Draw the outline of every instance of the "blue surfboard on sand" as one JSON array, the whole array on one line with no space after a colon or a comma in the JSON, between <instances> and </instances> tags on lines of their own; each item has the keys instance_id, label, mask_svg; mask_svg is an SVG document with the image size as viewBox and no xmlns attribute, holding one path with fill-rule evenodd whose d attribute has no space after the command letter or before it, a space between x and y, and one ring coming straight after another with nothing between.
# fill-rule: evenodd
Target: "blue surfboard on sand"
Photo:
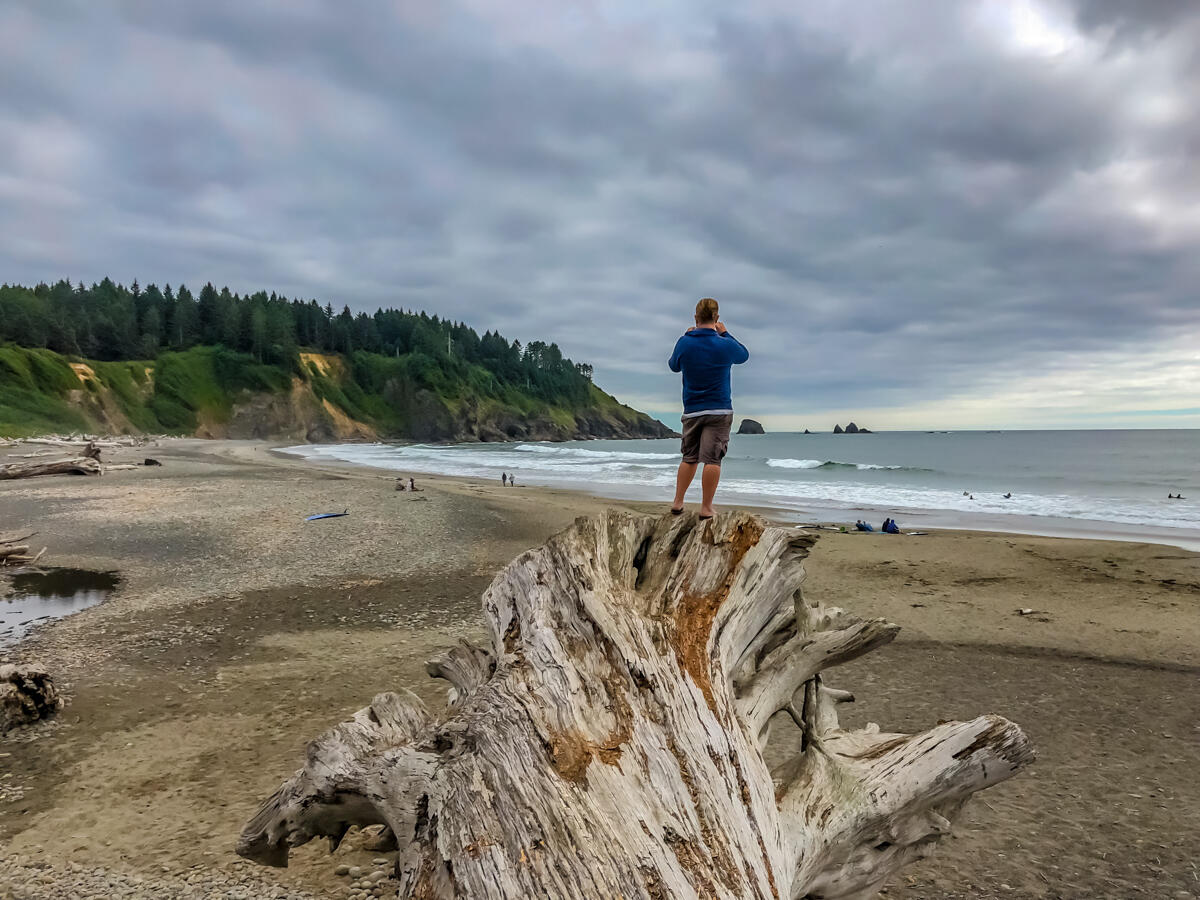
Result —
<instances>
[{"instance_id":1,"label":"blue surfboard on sand","mask_svg":"<svg viewBox=\"0 0 1200 900\"><path fill-rule=\"evenodd\" d=\"M305 521L313 521L332 518L343 517L348 515L348 508L343 513L324 513L311 515L306 517Z\"/></svg>"}]
</instances>

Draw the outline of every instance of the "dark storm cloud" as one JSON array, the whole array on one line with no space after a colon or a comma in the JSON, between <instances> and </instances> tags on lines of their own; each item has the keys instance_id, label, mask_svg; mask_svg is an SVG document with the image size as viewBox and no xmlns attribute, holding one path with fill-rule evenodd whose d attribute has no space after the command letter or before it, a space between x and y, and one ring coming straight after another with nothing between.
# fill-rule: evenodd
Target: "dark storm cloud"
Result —
<instances>
[{"instance_id":1,"label":"dark storm cloud","mask_svg":"<svg viewBox=\"0 0 1200 900\"><path fill-rule=\"evenodd\" d=\"M1161 35L1195 15L1195 7L1191 0L1139 0L1131 3L1124 0L1079 0L1073 7L1076 22L1081 29L1087 32L1105 32L1112 37L1122 41L1135 40Z\"/></svg>"},{"instance_id":2,"label":"dark storm cloud","mask_svg":"<svg viewBox=\"0 0 1200 900\"><path fill-rule=\"evenodd\" d=\"M716 295L754 358L737 376L743 409L790 423L809 414L914 408L1049 368L1065 354L1143 354L1162 337L1195 330L1200 136L1189 106L1199 87L1200 9L1168 2L926 3L917 17L910 3L665 5L650 13L635 5L259 2L30 4L0 12L12 51L0 58L0 278L26 282L59 277L228 283L235 290L271 289L365 309L385 303L426 309L523 339L557 340L567 354L594 362L601 385L667 413L678 387L662 364L698 296Z\"/></svg>"}]
</instances>

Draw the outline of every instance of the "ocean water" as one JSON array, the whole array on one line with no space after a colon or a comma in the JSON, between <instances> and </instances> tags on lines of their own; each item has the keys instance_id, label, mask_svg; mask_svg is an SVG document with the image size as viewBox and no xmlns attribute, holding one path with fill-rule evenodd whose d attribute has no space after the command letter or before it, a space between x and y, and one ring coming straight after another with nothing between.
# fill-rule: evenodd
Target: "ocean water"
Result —
<instances>
[{"instance_id":1,"label":"ocean water","mask_svg":"<svg viewBox=\"0 0 1200 900\"><path fill-rule=\"evenodd\" d=\"M779 511L786 518L831 521L896 517L902 527L964 527L1030 533L1064 533L1160 540L1200 549L1200 430L1129 430L1125 431L889 432L864 435L800 434L734 435L724 462L718 503L763 507ZM515 473L519 484L569 487L613 497L670 501L679 457L678 439L549 443L432 445L349 444L296 446L288 452L415 473L436 473L500 481L501 472ZM698 477L688 500L698 501ZM1185 500L1167 500L1167 494L1183 493Z\"/></svg>"}]
</instances>

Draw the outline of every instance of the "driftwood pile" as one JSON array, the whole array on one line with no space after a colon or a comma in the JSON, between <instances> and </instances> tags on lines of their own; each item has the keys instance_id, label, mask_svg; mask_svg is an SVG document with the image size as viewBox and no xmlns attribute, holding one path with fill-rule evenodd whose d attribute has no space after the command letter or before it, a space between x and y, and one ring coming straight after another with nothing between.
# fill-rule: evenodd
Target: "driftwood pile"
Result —
<instances>
[{"instance_id":1,"label":"driftwood pile","mask_svg":"<svg viewBox=\"0 0 1200 900\"><path fill-rule=\"evenodd\" d=\"M7 537L0 534L0 567L30 565L37 562L45 552L46 547L36 553L32 552L31 545L23 542L35 536L35 532L17 537Z\"/></svg>"},{"instance_id":2,"label":"driftwood pile","mask_svg":"<svg viewBox=\"0 0 1200 900\"><path fill-rule=\"evenodd\" d=\"M60 709L63 703L49 674L36 665L9 665L0 665L0 735L16 727L50 717Z\"/></svg>"},{"instance_id":3,"label":"driftwood pile","mask_svg":"<svg viewBox=\"0 0 1200 900\"><path fill-rule=\"evenodd\" d=\"M350 827L383 824L395 840L400 896L419 898L641 898L645 900L688 898L863 898L874 895L901 866L930 852L972 793L1009 778L1034 758L1021 728L997 715L944 724L916 736L841 728L835 707L854 697L825 683L829 670L893 640L899 627L880 619L866 621L802 595L803 561L816 538L738 512L700 523L694 515L654 518L610 511L577 524L508 564L482 596L490 639L483 648L464 643L428 663L429 674L450 682L448 711L432 715L411 692L378 694L370 705L310 743L305 766L286 781L245 827L236 851L269 865L287 865L289 849L325 835L335 848ZM799 729L797 753L772 770L762 753L774 729Z\"/></svg>"},{"instance_id":4,"label":"driftwood pile","mask_svg":"<svg viewBox=\"0 0 1200 900\"><path fill-rule=\"evenodd\" d=\"M146 444L145 439L130 437L116 439L106 439L86 437L58 438L32 438L13 441L10 446L32 445L44 448L26 453L10 453L8 457L36 461L12 463L0 465L0 480L6 480L58 474L99 475L107 471L142 468L133 464L102 464L101 454L104 449L133 448ZM72 451L72 456L65 458L47 459L52 456L59 455L64 451ZM156 461L147 461L144 465L162 465Z\"/></svg>"}]
</instances>

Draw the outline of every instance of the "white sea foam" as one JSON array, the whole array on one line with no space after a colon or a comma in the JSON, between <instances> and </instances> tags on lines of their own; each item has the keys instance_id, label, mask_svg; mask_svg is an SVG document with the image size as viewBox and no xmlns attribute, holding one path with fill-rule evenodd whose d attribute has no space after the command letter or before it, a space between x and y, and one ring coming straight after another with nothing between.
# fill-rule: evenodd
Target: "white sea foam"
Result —
<instances>
[{"instance_id":1,"label":"white sea foam","mask_svg":"<svg viewBox=\"0 0 1200 900\"><path fill-rule=\"evenodd\" d=\"M898 470L906 467L895 465L884 465L865 463L851 463L832 460L799 459L785 458L771 458L766 460L767 465L774 468L795 469L836 468L842 467L860 470Z\"/></svg>"},{"instance_id":2,"label":"white sea foam","mask_svg":"<svg viewBox=\"0 0 1200 900\"><path fill-rule=\"evenodd\" d=\"M1200 506L1193 502L1165 501L1166 490L1149 496L1140 485L1145 476L1139 468L1123 474L1121 481L1088 480L1046 471L1040 456L980 464L969 446L957 456L901 454L881 441L871 444L875 462L854 462L781 455L768 458L737 454L736 441L726 459L721 487L722 502L790 510L851 509L888 511L903 522L905 511L945 510L956 514L1009 515L1079 519L1200 531ZM519 483L575 487L615 497L637 499L662 498L674 483L677 453L665 451L674 445L665 441L647 442L645 451L632 449L639 444L591 447L566 444L385 445L381 444L309 445L291 449L299 455L340 460L404 472L442 474L499 481L502 473L516 473ZM1190 487L1187 468L1164 483ZM981 436L969 435L962 440L978 446ZM994 468L1007 463L1007 473L997 477ZM804 448L822 449L806 436ZM908 465L884 464L889 456ZM928 457L938 468L921 467ZM973 497L962 493L963 486L972 488Z\"/></svg>"},{"instance_id":3,"label":"white sea foam","mask_svg":"<svg viewBox=\"0 0 1200 900\"><path fill-rule=\"evenodd\" d=\"M616 459L633 461L658 460L667 459L676 460L680 457L678 453L660 453L596 450L573 447L567 447L543 444L522 444L513 449L520 452L548 454L564 458L576 458L582 461L589 461L597 459Z\"/></svg>"}]
</instances>

